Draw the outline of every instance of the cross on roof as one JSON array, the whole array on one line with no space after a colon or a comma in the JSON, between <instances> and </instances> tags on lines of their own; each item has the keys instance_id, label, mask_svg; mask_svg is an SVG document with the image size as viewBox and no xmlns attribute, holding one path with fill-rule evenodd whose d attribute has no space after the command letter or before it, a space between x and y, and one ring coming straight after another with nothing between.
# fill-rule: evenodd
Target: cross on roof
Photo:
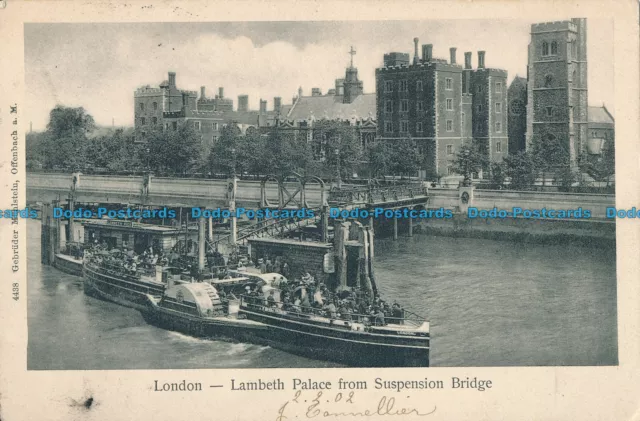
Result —
<instances>
[{"instance_id":1,"label":"cross on roof","mask_svg":"<svg viewBox=\"0 0 640 421\"><path fill-rule=\"evenodd\" d=\"M353 67L353 57L356 53L356 51L353 46L351 46L350 51L347 53L351 55L350 62L350 67Z\"/></svg>"}]
</instances>

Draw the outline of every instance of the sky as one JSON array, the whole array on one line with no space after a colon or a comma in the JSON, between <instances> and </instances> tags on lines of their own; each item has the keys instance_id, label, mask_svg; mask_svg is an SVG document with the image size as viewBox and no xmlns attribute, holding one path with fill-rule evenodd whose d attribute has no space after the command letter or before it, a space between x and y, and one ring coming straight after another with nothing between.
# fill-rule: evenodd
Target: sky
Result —
<instances>
[{"instance_id":1,"label":"sky","mask_svg":"<svg viewBox=\"0 0 640 421\"><path fill-rule=\"evenodd\" d=\"M413 54L413 39L418 36L420 44L433 44L434 57L449 59L449 47L457 47L457 62L464 63L464 51L473 51L473 67L477 67L477 50L486 50L485 67L507 69L510 82L516 74L526 78L527 50L531 22L523 20L433 20L427 21L231 22L199 23L30 23L25 25L25 73L28 117L36 131L46 129L50 110L58 104L85 108L100 125L133 126L133 94L136 88L146 85L157 87L167 76L167 71L175 71L178 89L198 91L203 85L211 97L223 86L225 96L232 99L237 107L237 95L248 94L251 109L258 109L260 97L267 100L269 109L273 108L273 97L280 96L286 105L302 86L303 95L310 95L312 87L320 87L323 93L333 87L335 78L342 78L351 58L348 52L352 45L356 51L354 62L367 93L375 91L375 68L381 67L384 53L395 51ZM605 105L613 113L614 104L613 21L589 19L587 24L589 105Z\"/></svg>"}]
</instances>

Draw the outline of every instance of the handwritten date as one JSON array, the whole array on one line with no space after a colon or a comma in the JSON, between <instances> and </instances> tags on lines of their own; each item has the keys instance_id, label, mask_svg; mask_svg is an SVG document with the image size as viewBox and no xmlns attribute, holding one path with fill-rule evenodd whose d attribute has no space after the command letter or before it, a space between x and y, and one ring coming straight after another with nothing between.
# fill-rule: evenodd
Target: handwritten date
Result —
<instances>
[{"instance_id":1,"label":"handwritten date","mask_svg":"<svg viewBox=\"0 0 640 421\"><path fill-rule=\"evenodd\" d=\"M382 396L377 403L375 408L355 410L354 406L355 392L352 391L345 395L338 393L332 397L324 396L320 390L312 400L305 400L301 398L303 391L297 391L292 399L287 401L280 407L275 421L285 421L291 418L298 418L301 411L305 411L302 415L308 419L332 417L352 417L389 416L405 416L409 415L424 416L433 414L436 410L436 405L429 411L420 410L410 407L406 407L400 408L396 407L396 398L392 397ZM340 410L330 408L334 405L339 406Z\"/></svg>"}]
</instances>

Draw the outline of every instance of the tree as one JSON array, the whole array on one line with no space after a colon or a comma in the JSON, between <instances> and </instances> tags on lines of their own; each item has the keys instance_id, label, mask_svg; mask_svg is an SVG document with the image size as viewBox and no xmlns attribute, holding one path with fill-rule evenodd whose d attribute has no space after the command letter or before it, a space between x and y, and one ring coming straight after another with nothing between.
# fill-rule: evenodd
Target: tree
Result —
<instances>
[{"instance_id":1,"label":"tree","mask_svg":"<svg viewBox=\"0 0 640 421\"><path fill-rule=\"evenodd\" d=\"M162 128L157 128L148 133L148 164L150 168L157 172L175 175L183 175L192 173L202 165L202 140L189 123L178 124L177 130L162 130Z\"/></svg>"},{"instance_id":2,"label":"tree","mask_svg":"<svg viewBox=\"0 0 640 421\"><path fill-rule=\"evenodd\" d=\"M538 138L535 139L532 146L532 156L536 171L542 174L543 187L546 181L546 176L549 172L559 170L569 166L569 154L566 143L562 142L553 135L550 134L542 139Z\"/></svg>"},{"instance_id":3,"label":"tree","mask_svg":"<svg viewBox=\"0 0 640 421\"><path fill-rule=\"evenodd\" d=\"M506 171L506 166L504 162L498 163L491 163L491 188L498 190L503 189L506 177L505 169Z\"/></svg>"},{"instance_id":4,"label":"tree","mask_svg":"<svg viewBox=\"0 0 640 421\"><path fill-rule=\"evenodd\" d=\"M591 155L584 153L580 156L579 163L581 171L588 174L596 180L601 182L605 181L608 188L611 181L611 176L615 174L615 145L613 140L606 140L600 155Z\"/></svg>"},{"instance_id":5,"label":"tree","mask_svg":"<svg viewBox=\"0 0 640 421\"><path fill-rule=\"evenodd\" d=\"M103 168L113 172L132 171L138 171L144 169L146 160L143 155L145 149L144 145L134 144L134 137L132 132L126 132L122 129L117 129L112 134L100 136L88 140L88 144L86 157L88 162L92 164L94 168Z\"/></svg>"},{"instance_id":6,"label":"tree","mask_svg":"<svg viewBox=\"0 0 640 421\"><path fill-rule=\"evenodd\" d=\"M526 190L531 188L535 182L535 166L531 154L526 151L520 151L515 154L509 154L503 158L504 168L505 175L510 178L510 188L518 190Z\"/></svg>"},{"instance_id":7,"label":"tree","mask_svg":"<svg viewBox=\"0 0 640 421\"><path fill-rule=\"evenodd\" d=\"M42 148L42 154L45 158L44 166L47 168L62 167L68 169L77 170L83 168L86 163L87 135L95 129L95 123L93 117L85 112L83 107L73 108L57 105L50 113L50 118L47 128L46 135L43 139Z\"/></svg>"},{"instance_id":8,"label":"tree","mask_svg":"<svg viewBox=\"0 0 640 421\"><path fill-rule=\"evenodd\" d=\"M463 145L456 155L456 158L453 163L453 170L464 177L463 185L469 185L471 182L473 174L477 173L487 166L489 162L485 151L485 147L481 142L474 140L471 145Z\"/></svg>"},{"instance_id":9,"label":"tree","mask_svg":"<svg viewBox=\"0 0 640 421\"><path fill-rule=\"evenodd\" d=\"M367 165L369 174L371 178L377 178L391 173L390 169L391 163L391 149L387 141L377 141L368 147L366 154L368 163Z\"/></svg>"},{"instance_id":10,"label":"tree","mask_svg":"<svg viewBox=\"0 0 640 421\"><path fill-rule=\"evenodd\" d=\"M356 169L362 161L363 153L359 137L355 128L347 123L338 121L326 121L323 120L315 122L314 130L314 137L313 141L316 147L324 156L324 165L327 171L332 174L339 174L340 179L351 178Z\"/></svg>"},{"instance_id":11,"label":"tree","mask_svg":"<svg viewBox=\"0 0 640 421\"><path fill-rule=\"evenodd\" d=\"M411 139L398 139L390 143L390 161L389 168L392 174L402 176L415 174L420 170L424 161L422 154L415 141Z\"/></svg>"},{"instance_id":12,"label":"tree","mask_svg":"<svg viewBox=\"0 0 640 421\"><path fill-rule=\"evenodd\" d=\"M222 173L230 177L234 172L237 174L242 174L244 161L242 156L242 152L239 147L241 132L237 125L233 122L229 121L222 127L220 136L212 147L208 157L208 165L212 174Z\"/></svg>"}]
</instances>

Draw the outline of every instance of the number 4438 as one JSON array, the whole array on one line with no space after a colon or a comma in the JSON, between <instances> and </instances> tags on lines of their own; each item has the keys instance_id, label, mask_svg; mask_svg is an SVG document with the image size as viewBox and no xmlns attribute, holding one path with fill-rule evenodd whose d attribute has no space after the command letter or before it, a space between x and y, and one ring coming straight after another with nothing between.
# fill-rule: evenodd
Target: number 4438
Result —
<instances>
[{"instance_id":1,"label":"number 4438","mask_svg":"<svg viewBox=\"0 0 640 421\"><path fill-rule=\"evenodd\" d=\"M19 299L19 283L12 283L12 291L13 299L16 301L20 300Z\"/></svg>"}]
</instances>

